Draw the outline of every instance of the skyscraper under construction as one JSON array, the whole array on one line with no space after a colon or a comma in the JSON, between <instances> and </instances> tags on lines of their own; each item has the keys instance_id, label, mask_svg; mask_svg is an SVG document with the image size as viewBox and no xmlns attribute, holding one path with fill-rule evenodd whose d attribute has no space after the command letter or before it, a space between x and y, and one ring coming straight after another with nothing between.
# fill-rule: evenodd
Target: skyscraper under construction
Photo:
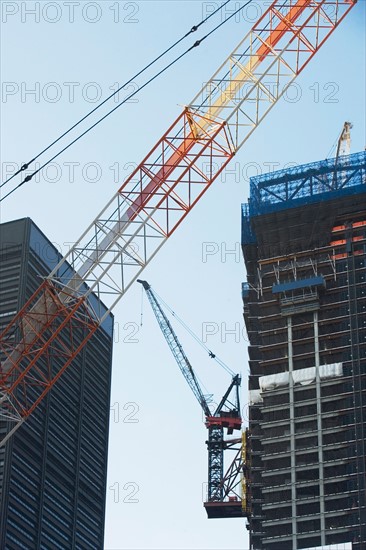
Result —
<instances>
[{"instance_id":1,"label":"skyscraper under construction","mask_svg":"<svg viewBox=\"0 0 366 550\"><path fill-rule=\"evenodd\" d=\"M242 206L242 245L248 280L243 285L244 316L250 343L249 411L250 459L248 478L250 549L291 550L326 546L338 543L351 543L354 550L366 549L365 442L366 424L366 156L364 152L296 167L252 178L249 203Z\"/></svg>"}]
</instances>

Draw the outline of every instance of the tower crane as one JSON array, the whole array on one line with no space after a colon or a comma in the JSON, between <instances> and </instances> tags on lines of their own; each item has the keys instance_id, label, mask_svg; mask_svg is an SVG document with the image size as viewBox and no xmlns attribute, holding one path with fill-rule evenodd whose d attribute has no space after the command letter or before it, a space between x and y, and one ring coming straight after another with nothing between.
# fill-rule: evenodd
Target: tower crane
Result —
<instances>
[{"instance_id":1,"label":"tower crane","mask_svg":"<svg viewBox=\"0 0 366 550\"><path fill-rule=\"evenodd\" d=\"M335 166L338 162L343 157L350 154L351 144L351 130L353 127L352 123L345 121L341 132L338 139L335 160ZM335 168L333 176L333 188L337 189L338 185L343 185L345 177L344 174L340 176Z\"/></svg>"},{"instance_id":2,"label":"tower crane","mask_svg":"<svg viewBox=\"0 0 366 550\"><path fill-rule=\"evenodd\" d=\"M336 162L340 156L349 155L351 148L351 130L353 127L352 123L345 121L342 131L338 140L336 155Z\"/></svg>"},{"instance_id":3,"label":"tower crane","mask_svg":"<svg viewBox=\"0 0 366 550\"><path fill-rule=\"evenodd\" d=\"M141 283L146 293L161 330L182 373L203 411L206 419L205 423L208 430L208 439L207 443L208 451L208 499L204 504L209 518L243 517L248 511L243 507L242 502L246 502L245 494L243 500L240 491L242 487L243 466L240 446L242 442L242 438L225 441L224 436L224 427L230 436L235 429L241 431L242 422L240 407L239 390L241 379L239 375L234 375L230 384L213 414L210 409L206 398L202 391L191 364L156 295L147 281L138 279L137 282ZM224 475L224 451L239 445L237 454L227 473Z\"/></svg>"},{"instance_id":4,"label":"tower crane","mask_svg":"<svg viewBox=\"0 0 366 550\"><path fill-rule=\"evenodd\" d=\"M5 435L0 444L4 444L31 414L151 260L172 234L281 97L355 5L357 0L273 0L249 32L136 168L0 335L0 417L5 424L0 432ZM105 299L107 307L101 305Z\"/></svg>"}]
</instances>

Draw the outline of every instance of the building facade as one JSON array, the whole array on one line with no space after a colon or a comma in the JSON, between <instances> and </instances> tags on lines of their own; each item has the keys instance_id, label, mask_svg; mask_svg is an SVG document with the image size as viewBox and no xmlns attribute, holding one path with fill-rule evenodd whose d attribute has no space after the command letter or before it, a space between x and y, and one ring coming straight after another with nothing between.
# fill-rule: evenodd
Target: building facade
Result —
<instances>
[{"instance_id":1,"label":"building facade","mask_svg":"<svg viewBox=\"0 0 366 550\"><path fill-rule=\"evenodd\" d=\"M250 468L248 476L250 514L249 523L251 549L288 550L319 547L349 542L354 550L366 549L365 452L366 416L366 158L365 152L307 165L252 178L249 204L243 205L242 244L247 273L247 282L243 284L244 316L249 339L249 392Z\"/></svg>"},{"instance_id":2,"label":"building facade","mask_svg":"<svg viewBox=\"0 0 366 550\"><path fill-rule=\"evenodd\" d=\"M107 459L110 399L111 364L113 333L113 319L111 315L99 329L31 416L0 450L0 548L8 550L68 549L103 548L106 489ZM60 259L59 252L30 219L22 219L0 225L0 330L3 329ZM4 421L0 421L0 431L9 429Z\"/></svg>"}]
</instances>

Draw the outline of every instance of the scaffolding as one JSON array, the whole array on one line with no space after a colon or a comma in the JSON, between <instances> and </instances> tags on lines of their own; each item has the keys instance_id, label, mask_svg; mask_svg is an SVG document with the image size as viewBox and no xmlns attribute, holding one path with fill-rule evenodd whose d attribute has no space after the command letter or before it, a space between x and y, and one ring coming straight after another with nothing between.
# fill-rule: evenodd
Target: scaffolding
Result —
<instances>
[{"instance_id":1,"label":"scaffolding","mask_svg":"<svg viewBox=\"0 0 366 550\"><path fill-rule=\"evenodd\" d=\"M255 216L281 209L293 208L303 204L307 205L312 202L316 202L338 198L350 194L358 194L361 186L365 184L366 162L366 151L340 157L336 159L328 159L250 178L250 195L249 212L250 216Z\"/></svg>"}]
</instances>

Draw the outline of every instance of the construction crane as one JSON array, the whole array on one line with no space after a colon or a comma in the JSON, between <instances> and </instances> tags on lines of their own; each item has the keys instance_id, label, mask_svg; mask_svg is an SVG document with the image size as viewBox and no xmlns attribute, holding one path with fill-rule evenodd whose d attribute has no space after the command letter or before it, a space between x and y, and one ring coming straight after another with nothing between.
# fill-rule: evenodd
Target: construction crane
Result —
<instances>
[{"instance_id":1,"label":"construction crane","mask_svg":"<svg viewBox=\"0 0 366 550\"><path fill-rule=\"evenodd\" d=\"M242 501L246 502L240 493L242 486L241 480L243 472L240 449L240 445L236 456L227 473L224 475L224 451L230 449L242 443L241 439L224 441L224 427L230 436L235 429L241 431L242 422L240 407L239 390L241 379L239 375L234 375L230 384L213 414L210 409L206 398L202 391L191 364L156 295L147 281L138 279L137 282L141 283L146 293L161 330L184 377L204 412L208 434L207 446L208 450L208 485L207 500L204 504L209 518L242 517L247 514L247 509L243 510Z\"/></svg>"},{"instance_id":2,"label":"construction crane","mask_svg":"<svg viewBox=\"0 0 366 550\"><path fill-rule=\"evenodd\" d=\"M351 130L353 126L351 122L345 122L342 131L338 140L336 155L336 162L340 156L349 155L351 148Z\"/></svg>"},{"instance_id":3,"label":"construction crane","mask_svg":"<svg viewBox=\"0 0 366 550\"><path fill-rule=\"evenodd\" d=\"M356 4L355 0L274 0L245 37L151 150L0 335L0 357L2 362L0 376L0 417L6 424L1 445L5 443L34 410L165 242L172 234L304 68ZM108 304L106 309L95 300L95 295Z\"/></svg>"},{"instance_id":4,"label":"construction crane","mask_svg":"<svg viewBox=\"0 0 366 550\"><path fill-rule=\"evenodd\" d=\"M350 155L351 143L351 130L353 127L352 123L346 121L343 126L342 130L338 139L335 160L335 169L333 175L333 180L332 185L334 189L344 185L346 176L343 174L339 175L338 171L336 167L339 161L345 156Z\"/></svg>"}]
</instances>

